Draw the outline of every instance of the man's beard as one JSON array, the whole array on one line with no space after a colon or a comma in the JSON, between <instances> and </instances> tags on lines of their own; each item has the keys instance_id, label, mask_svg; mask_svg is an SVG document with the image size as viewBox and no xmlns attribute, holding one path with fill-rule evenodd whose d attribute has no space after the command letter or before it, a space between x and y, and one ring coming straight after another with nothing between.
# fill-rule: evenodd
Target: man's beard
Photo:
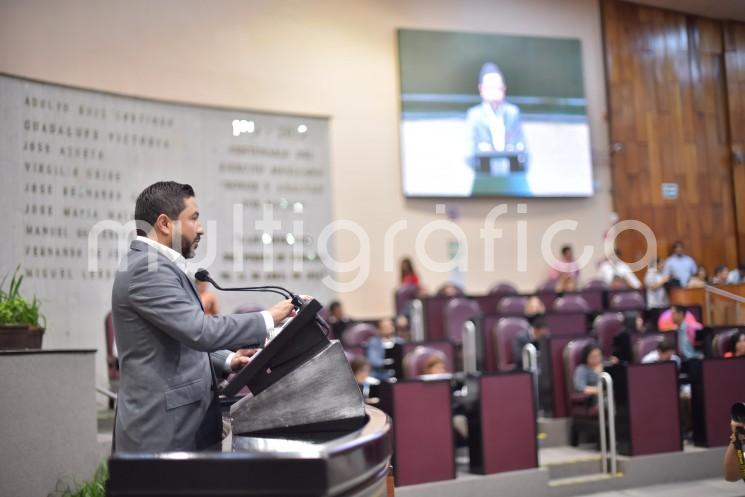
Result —
<instances>
[{"instance_id":1,"label":"man's beard","mask_svg":"<svg viewBox=\"0 0 745 497\"><path fill-rule=\"evenodd\" d=\"M189 259L195 257L194 243L199 241L201 237L198 235L193 239L191 240L184 235L181 235L181 244L180 251L182 255L185 259Z\"/></svg>"}]
</instances>

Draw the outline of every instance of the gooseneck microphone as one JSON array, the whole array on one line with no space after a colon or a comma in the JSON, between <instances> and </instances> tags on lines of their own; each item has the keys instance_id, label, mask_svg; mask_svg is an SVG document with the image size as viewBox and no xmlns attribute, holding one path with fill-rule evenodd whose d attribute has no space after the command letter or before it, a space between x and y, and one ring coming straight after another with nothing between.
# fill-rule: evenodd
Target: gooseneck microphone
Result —
<instances>
[{"instance_id":1,"label":"gooseneck microphone","mask_svg":"<svg viewBox=\"0 0 745 497\"><path fill-rule=\"evenodd\" d=\"M266 292L278 294L285 298L290 299L296 308L300 308L303 304L303 300L297 295L282 287L276 286L235 287L223 288L213 280L206 269L200 268L194 275L196 280L210 283L219 290L224 291L249 291Z\"/></svg>"}]
</instances>

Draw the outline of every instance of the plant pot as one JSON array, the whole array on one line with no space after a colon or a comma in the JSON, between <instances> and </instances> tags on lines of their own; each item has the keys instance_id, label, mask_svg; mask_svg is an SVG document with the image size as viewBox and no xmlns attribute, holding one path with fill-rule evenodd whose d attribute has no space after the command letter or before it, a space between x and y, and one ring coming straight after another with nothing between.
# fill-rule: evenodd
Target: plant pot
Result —
<instances>
[{"instance_id":1,"label":"plant pot","mask_svg":"<svg viewBox=\"0 0 745 497\"><path fill-rule=\"evenodd\" d=\"M43 334L46 329L38 327L30 327L26 325L0 325L0 350L12 350L35 349L41 349Z\"/></svg>"}]
</instances>

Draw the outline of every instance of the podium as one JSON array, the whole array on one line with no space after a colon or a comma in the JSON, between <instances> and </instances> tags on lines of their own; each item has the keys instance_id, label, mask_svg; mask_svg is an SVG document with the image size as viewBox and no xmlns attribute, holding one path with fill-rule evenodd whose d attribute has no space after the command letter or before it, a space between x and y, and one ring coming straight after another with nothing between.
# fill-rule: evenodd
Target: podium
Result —
<instances>
[{"instance_id":1,"label":"podium","mask_svg":"<svg viewBox=\"0 0 745 497\"><path fill-rule=\"evenodd\" d=\"M232 433L222 444L222 452L161 453L157 454L115 453L109 460L109 479L106 490L108 496L140 496L151 495L180 497L203 496L351 496L384 495L392 450L390 438L391 421L383 412L366 405L339 342L328 338L328 329L317 316L322 304L312 300L305 304L270 343L222 389L223 403L229 406ZM235 397L245 386L251 391L247 396Z\"/></svg>"}]
</instances>

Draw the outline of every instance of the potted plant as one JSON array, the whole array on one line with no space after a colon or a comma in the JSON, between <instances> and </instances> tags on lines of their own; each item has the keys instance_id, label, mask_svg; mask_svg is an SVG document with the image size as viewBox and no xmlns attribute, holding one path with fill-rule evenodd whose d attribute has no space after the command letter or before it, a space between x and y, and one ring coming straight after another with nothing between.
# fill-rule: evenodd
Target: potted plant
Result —
<instances>
[{"instance_id":1,"label":"potted plant","mask_svg":"<svg viewBox=\"0 0 745 497\"><path fill-rule=\"evenodd\" d=\"M7 274L0 283L0 349L41 349L44 328L39 321L46 321L39 311L40 301L34 296L30 302L20 294L20 288L24 277L18 274L20 268L17 268L10 281L9 286L6 291L5 285Z\"/></svg>"}]
</instances>

